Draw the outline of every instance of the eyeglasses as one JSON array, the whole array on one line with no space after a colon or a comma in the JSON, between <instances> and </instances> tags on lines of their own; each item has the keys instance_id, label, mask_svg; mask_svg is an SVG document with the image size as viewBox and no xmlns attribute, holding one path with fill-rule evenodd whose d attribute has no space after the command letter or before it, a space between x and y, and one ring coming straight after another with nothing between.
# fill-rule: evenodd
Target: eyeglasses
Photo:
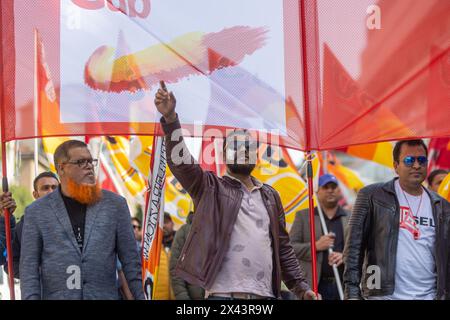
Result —
<instances>
[{"instance_id":1,"label":"eyeglasses","mask_svg":"<svg viewBox=\"0 0 450 320\"><path fill-rule=\"evenodd\" d=\"M133 225L133 229L139 229L142 228L138 225Z\"/></svg>"},{"instance_id":2,"label":"eyeglasses","mask_svg":"<svg viewBox=\"0 0 450 320\"><path fill-rule=\"evenodd\" d=\"M405 166L409 167L413 166L416 160L416 158L420 166L423 166L427 164L428 160L426 156L420 156L416 157L412 156L408 156L403 159L403 164L404 162Z\"/></svg>"},{"instance_id":3,"label":"eyeglasses","mask_svg":"<svg viewBox=\"0 0 450 320\"><path fill-rule=\"evenodd\" d=\"M98 159L78 159L80 160L70 161L64 162L67 163L77 165L79 166L77 167L83 168L81 167L86 167L88 164L94 166L94 167L97 166L98 162Z\"/></svg>"}]
</instances>

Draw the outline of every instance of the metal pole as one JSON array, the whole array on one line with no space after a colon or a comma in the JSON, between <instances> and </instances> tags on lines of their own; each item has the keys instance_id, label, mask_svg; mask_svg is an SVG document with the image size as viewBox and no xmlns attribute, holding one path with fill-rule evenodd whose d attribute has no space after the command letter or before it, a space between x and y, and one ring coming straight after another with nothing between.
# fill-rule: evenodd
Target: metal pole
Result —
<instances>
[{"instance_id":1,"label":"metal pole","mask_svg":"<svg viewBox=\"0 0 450 320\"><path fill-rule=\"evenodd\" d=\"M13 256L11 244L11 235L10 214L9 209L4 209L5 227L7 254L8 278L10 293L10 299L15 301L14 275L13 262ZM3 192L8 192L7 165L6 138L5 135L6 131L5 124L6 124L5 115L6 106L3 105L4 101L4 95L3 90L0 90L0 101L2 104L0 107L0 118L1 126L0 124L2 155L2 188ZM4 62L3 52L4 51L0 50L0 61ZM4 71L2 67L0 67L0 78L3 79L3 73ZM3 24L2 18L0 14L0 24Z\"/></svg>"},{"instance_id":2,"label":"metal pole","mask_svg":"<svg viewBox=\"0 0 450 320\"><path fill-rule=\"evenodd\" d=\"M34 131L34 168L35 178L38 174L38 119L38 101L39 97L38 88L38 80L37 71L38 67L37 63L38 55L38 32L36 28L34 30L34 95L33 108L34 124L35 122Z\"/></svg>"},{"instance_id":3,"label":"metal pole","mask_svg":"<svg viewBox=\"0 0 450 320\"><path fill-rule=\"evenodd\" d=\"M328 151L324 151L323 154L323 164L322 166L324 174L328 174L329 173L328 170Z\"/></svg>"},{"instance_id":4,"label":"metal pole","mask_svg":"<svg viewBox=\"0 0 450 320\"><path fill-rule=\"evenodd\" d=\"M10 293L10 299L15 300L14 274L13 263L13 256L11 244L11 235L10 214L9 209L4 209L5 226L5 230L7 250L7 255L8 277ZM6 164L7 160L6 155L6 143L2 140L2 175L3 173L2 182L2 188L4 193L9 191L7 175L7 168Z\"/></svg>"},{"instance_id":5,"label":"metal pole","mask_svg":"<svg viewBox=\"0 0 450 320\"><path fill-rule=\"evenodd\" d=\"M316 238L315 233L314 205L314 201L313 197L314 193L313 184L313 174L312 161L311 152L306 152L307 170L308 185L309 203L309 211L310 223L311 245L312 272L312 281L313 291L318 295L318 282L317 267L316 269L317 263L317 259L315 241Z\"/></svg>"},{"instance_id":6,"label":"metal pole","mask_svg":"<svg viewBox=\"0 0 450 320\"><path fill-rule=\"evenodd\" d=\"M337 265L333 264L332 266L334 275L335 276L338 292L341 300L344 300L344 295L340 278ZM319 203L318 202L317 206L321 224L324 234L328 234L328 231L324 217L322 209ZM328 252L329 254L333 253L333 249L332 248L328 248Z\"/></svg>"}]
</instances>

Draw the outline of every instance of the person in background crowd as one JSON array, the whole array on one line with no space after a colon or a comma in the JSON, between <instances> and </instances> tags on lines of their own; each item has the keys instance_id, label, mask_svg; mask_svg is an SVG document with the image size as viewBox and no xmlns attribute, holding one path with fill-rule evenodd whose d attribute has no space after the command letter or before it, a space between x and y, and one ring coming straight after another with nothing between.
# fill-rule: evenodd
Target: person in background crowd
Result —
<instances>
[{"instance_id":1,"label":"person in background crowd","mask_svg":"<svg viewBox=\"0 0 450 320\"><path fill-rule=\"evenodd\" d=\"M163 235L163 240L162 240L164 248L170 249L172 245L176 232L174 229L174 224L171 217L169 213L164 213Z\"/></svg>"},{"instance_id":2,"label":"person in background crowd","mask_svg":"<svg viewBox=\"0 0 450 320\"><path fill-rule=\"evenodd\" d=\"M59 181L57 177L54 173L50 172L42 172L34 179L33 184L33 192L32 194L35 200L43 197L57 189L59 185ZM20 278L19 265L20 267L21 241L22 233L25 216L22 216L22 218L17 224L13 233L12 247L13 255L13 259L14 277L18 279ZM10 194L9 200L14 202L14 208L16 203ZM4 266L5 272L8 272L6 266Z\"/></svg>"},{"instance_id":3,"label":"person in background crowd","mask_svg":"<svg viewBox=\"0 0 450 320\"><path fill-rule=\"evenodd\" d=\"M340 300L332 265L337 265L341 281L343 273L343 255L345 232L348 221L349 215L343 208L338 205L341 195L337 178L330 174L326 174L319 177L319 186L317 195L318 202L323 212L326 225L329 233L325 235L322 228L317 207L314 209L315 215L315 227L317 259L318 290L324 300ZM305 271L310 285L312 281L311 248L310 222L308 209L297 212L290 232L290 236L293 248L300 263ZM328 253L329 248L333 248L333 253Z\"/></svg>"},{"instance_id":4,"label":"person in background crowd","mask_svg":"<svg viewBox=\"0 0 450 320\"><path fill-rule=\"evenodd\" d=\"M438 192L438 190L442 182L445 178L447 176L448 172L449 171L441 169L437 169L432 171L429 175L427 179L429 189L435 192Z\"/></svg>"},{"instance_id":5,"label":"person in background crowd","mask_svg":"<svg viewBox=\"0 0 450 320\"><path fill-rule=\"evenodd\" d=\"M136 241L136 245L140 254L141 251L142 241L142 224L139 218L135 217L132 217L131 220L133 228L134 234Z\"/></svg>"},{"instance_id":6,"label":"person in background crowd","mask_svg":"<svg viewBox=\"0 0 450 320\"><path fill-rule=\"evenodd\" d=\"M120 294L123 300L133 300L133 296L131 292L129 287L122 269L122 265L117 258L117 267L118 285ZM141 250L142 232L142 228L140 219L136 217L132 217L131 220L136 241L136 247L138 251L140 258L141 256ZM141 261L142 263L142 258Z\"/></svg>"},{"instance_id":7,"label":"person in background crowd","mask_svg":"<svg viewBox=\"0 0 450 320\"><path fill-rule=\"evenodd\" d=\"M176 232L174 229L174 224L171 218L169 213L165 212L164 214L163 235L163 240L162 240L160 257L158 275L154 291L154 300L174 300L175 296L172 287L169 262L171 257L171 248Z\"/></svg>"}]
</instances>

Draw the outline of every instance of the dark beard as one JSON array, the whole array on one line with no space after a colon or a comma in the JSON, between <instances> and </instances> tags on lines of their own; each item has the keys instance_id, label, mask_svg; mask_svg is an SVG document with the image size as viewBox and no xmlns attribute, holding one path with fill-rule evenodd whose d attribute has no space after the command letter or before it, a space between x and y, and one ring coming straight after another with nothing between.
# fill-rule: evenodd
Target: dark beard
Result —
<instances>
[{"instance_id":1,"label":"dark beard","mask_svg":"<svg viewBox=\"0 0 450 320\"><path fill-rule=\"evenodd\" d=\"M249 175L251 174L255 167L255 164L228 164L227 166L231 173L248 176Z\"/></svg>"}]
</instances>

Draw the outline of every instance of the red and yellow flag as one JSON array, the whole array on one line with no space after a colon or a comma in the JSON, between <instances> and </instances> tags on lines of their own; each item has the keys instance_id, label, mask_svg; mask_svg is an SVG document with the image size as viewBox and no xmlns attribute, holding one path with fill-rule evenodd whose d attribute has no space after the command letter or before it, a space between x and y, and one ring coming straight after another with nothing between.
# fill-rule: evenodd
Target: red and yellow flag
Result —
<instances>
[{"instance_id":1,"label":"red and yellow flag","mask_svg":"<svg viewBox=\"0 0 450 320\"><path fill-rule=\"evenodd\" d=\"M438 190L438 194L440 195L448 201L450 202L450 173L449 173L442 182Z\"/></svg>"},{"instance_id":2,"label":"red and yellow flag","mask_svg":"<svg viewBox=\"0 0 450 320\"><path fill-rule=\"evenodd\" d=\"M36 136L46 136L48 133L46 129L49 126L45 125L51 123L58 126L62 135L67 133L63 125L58 124L60 120L55 117L59 112L59 106L55 89L47 62L46 61L46 55L43 43L40 36L39 32L36 28L34 32L35 36L35 107L37 119ZM56 149L60 144L68 140L68 138L60 137L48 137L42 139L43 147L49 163L50 169L52 172L56 172L53 156Z\"/></svg>"},{"instance_id":3,"label":"red and yellow flag","mask_svg":"<svg viewBox=\"0 0 450 320\"><path fill-rule=\"evenodd\" d=\"M257 164L252 174L256 179L273 187L279 193L286 215L286 222L289 227L294 221L296 212L308 208L308 192L307 185L295 168L290 165L284 160L283 151L277 147L262 144L259 148L259 156ZM312 163L314 172L318 172L318 161Z\"/></svg>"},{"instance_id":4,"label":"red and yellow flag","mask_svg":"<svg viewBox=\"0 0 450 320\"><path fill-rule=\"evenodd\" d=\"M162 232L164 212L164 197L166 166L166 161L164 139L159 137L155 139L151 171L148 181L150 187L150 191L147 195L143 234L142 257L142 276L145 294L147 299L154 299L155 288L158 277L158 273L162 243L163 231Z\"/></svg>"},{"instance_id":5,"label":"red and yellow flag","mask_svg":"<svg viewBox=\"0 0 450 320\"><path fill-rule=\"evenodd\" d=\"M450 170L450 138L446 137L447 138L439 138L431 139L428 146L429 160L429 166L428 171L431 172L432 170L439 169Z\"/></svg>"},{"instance_id":6,"label":"red and yellow flag","mask_svg":"<svg viewBox=\"0 0 450 320\"><path fill-rule=\"evenodd\" d=\"M347 167L341 164L340 160L333 154L329 154L329 158L327 160L327 168L329 173L332 174L342 183L349 189L356 193L365 186L358 173Z\"/></svg>"},{"instance_id":7,"label":"red and yellow flag","mask_svg":"<svg viewBox=\"0 0 450 320\"><path fill-rule=\"evenodd\" d=\"M150 167L152 151L153 141L153 136L135 136L130 139L129 148L129 157L130 165L134 168L144 177L148 177L150 172Z\"/></svg>"},{"instance_id":8,"label":"red and yellow flag","mask_svg":"<svg viewBox=\"0 0 450 320\"><path fill-rule=\"evenodd\" d=\"M173 221L176 226L180 226L185 223L185 220L191 210L194 211L193 202L191 198L171 172L168 166L166 172L166 178L165 201L165 211L171 214Z\"/></svg>"},{"instance_id":9,"label":"red and yellow flag","mask_svg":"<svg viewBox=\"0 0 450 320\"><path fill-rule=\"evenodd\" d=\"M129 141L127 138L119 136L112 137L108 136L103 138L103 140L109 153L109 156L114 166L125 185L128 190L132 196L138 196L143 195L146 189L146 185L145 178L130 164L129 155Z\"/></svg>"},{"instance_id":10,"label":"red and yellow flag","mask_svg":"<svg viewBox=\"0 0 450 320\"><path fill-rule=\"evenodd\" d=\"M341 151L353 156L378 163L387 167L393 169L393 144L390 142L382 142L378 143L368 144L351 146L344 148L336 150Z\"/></svg>"}]
</instances>

